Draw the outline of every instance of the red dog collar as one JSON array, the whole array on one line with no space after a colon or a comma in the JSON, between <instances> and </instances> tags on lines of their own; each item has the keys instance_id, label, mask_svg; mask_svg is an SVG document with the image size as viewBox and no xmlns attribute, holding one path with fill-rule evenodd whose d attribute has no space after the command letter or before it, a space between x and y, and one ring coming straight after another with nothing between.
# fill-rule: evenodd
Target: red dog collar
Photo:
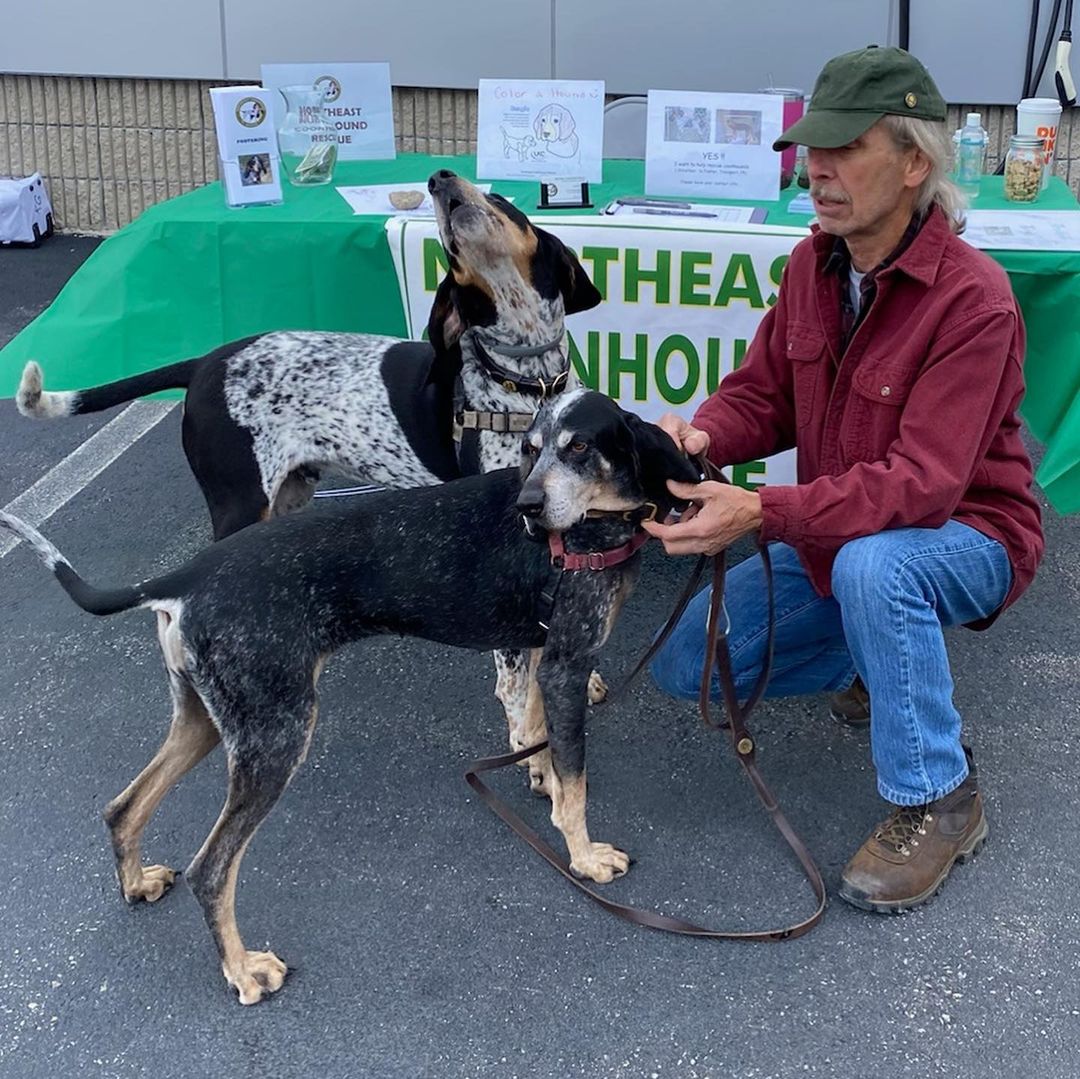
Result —
<instances>
[{"instance_id":1,"label":"red dog collar","mask_svg":"<svg viewBox=\"0 0 1080 1079\"><path fill-rule=\"evenodd\" d=\"M616 548L600 551L577 553L566 553L560 533L549 533L548 539L552 565L559 569L567 571L588 570L603 570L627 561L650 539L648 533L642 531L636 533L627 543Z\"/></svg>"}]
</instances>

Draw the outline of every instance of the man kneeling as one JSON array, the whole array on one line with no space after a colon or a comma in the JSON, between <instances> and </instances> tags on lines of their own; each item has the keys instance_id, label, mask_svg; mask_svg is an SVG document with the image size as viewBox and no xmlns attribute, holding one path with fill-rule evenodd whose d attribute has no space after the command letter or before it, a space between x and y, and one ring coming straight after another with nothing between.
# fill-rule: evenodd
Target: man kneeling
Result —
<instances>
[{"instance_id":1,"label":"man kneeling","mask_svg":"<svg viewBox=\"0 0 1080 1079\"><path fill-rule=\"evenodd\" d=\"M715 553L752 531L772 542L778 630L770 696L841 690L861 678L872 700L871 739L879 792L892 808L842 872L841 897L865 910L896 911L919 905L937 891L955 862L974 852L988 833L970 752L963 744L942 628L951 624L986 627L1029 585L1043 550L1041 523L1016 411L1023 393L1024 327L1006 275L990 258L961 241L963 199L946 175L945 103L926 69L903 49L870 47L829 60L818 79L807 113L773 145L805 144L818 230L793 250L776 304L764 319L741 365L698 410L691 424L671 414L660 422L680 447L725 467L797 447L798 484L750 491L710 482L671 486L676 495L700 503L697 515L674 525L646 525L671 553ZM762 662L766 638L765 587L758 559L750 559L731 571L726 596L736 686L748 692ZM672 695L695 697L704 662L706 593L700 594L653 663L654 678Z\"/></svg>"}]
</instances>

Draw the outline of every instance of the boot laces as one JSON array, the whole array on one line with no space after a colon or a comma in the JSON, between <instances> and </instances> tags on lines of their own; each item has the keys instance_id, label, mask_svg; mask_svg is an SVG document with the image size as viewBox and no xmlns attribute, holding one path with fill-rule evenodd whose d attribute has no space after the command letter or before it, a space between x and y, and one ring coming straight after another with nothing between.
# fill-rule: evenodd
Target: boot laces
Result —
<instances>
[{"instance_id":1,"label":"boot laces","mask_svg":"<svg viewBox=\"0 0 1080 1079\"><path fill-rule=\"evenodd\" d=\"M932 820L928 804L912 806L899 806L886 821L882 822L875 834L876 839L895 849L897 853L908 856L912 853L912 847L919 847L919 837L926 835L925 822Z\"/></svg>"}]
</instances>

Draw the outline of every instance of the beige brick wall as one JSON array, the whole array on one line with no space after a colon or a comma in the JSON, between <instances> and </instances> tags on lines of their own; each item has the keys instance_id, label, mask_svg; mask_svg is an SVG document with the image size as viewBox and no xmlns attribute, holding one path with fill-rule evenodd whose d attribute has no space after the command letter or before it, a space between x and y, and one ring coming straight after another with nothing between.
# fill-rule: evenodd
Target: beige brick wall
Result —
<instances>
[{"instance_id":1,"label":"beige brick wall","mask_svg":"<svg viewBox=\"0 0 1080 1079\"><path fill-rule=\"evenodd\" d=\"M0 175L23 175L36 170L43 173L53 202L57 227L72 231L109 232L129 222L147 206L194 188L217 178L216 149L208 90L216 82L11 75L0 73ZM476 96L472 91L398 88L392 92L397 146L400 152L460 153L475 152ZM1077 190L1080 180L1080 135L1071 110L1065 117L1059 139L1057 171ZM996 163L1003 155L1016 118L1013 109L993 106L981 109L991 137L989 161ZM955 128L972 105L951 106L950 125Z\"/></svg>"}]
</instances>

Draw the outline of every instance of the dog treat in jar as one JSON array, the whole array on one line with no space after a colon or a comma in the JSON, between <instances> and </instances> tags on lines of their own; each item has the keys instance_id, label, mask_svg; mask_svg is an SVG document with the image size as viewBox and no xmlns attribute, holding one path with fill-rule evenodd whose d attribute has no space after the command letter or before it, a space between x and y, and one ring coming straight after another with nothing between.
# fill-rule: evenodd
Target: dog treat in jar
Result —
<instances>
[{"instance_id":1,"label":"dog treat in jar","mask_svg":"<svg viewBox=\"0 0 1080 1079\"><path fill-rule=\"evenodd\" d=\"M417 208L423 203L425 195L417 190L407 190L394 191L389 194L389 201L394 208L400 210L412 210Z\"/></svg>"},{"instance_id":2,"label":"dog treat in jar","mask_svg":"<svg viewBox=\"0 0 1080 1079\"><path fill-rule=\"evenodd\" d=\"M1007 200L1021 202L1032 202L1037 198L1041 187L1042 175L1045 159L1045 152L1043 140L1040 136L1014 135L1010 139L1010 143L1005 162L1004 177L1004 193Z\"/></svg>"}]
</instances>

